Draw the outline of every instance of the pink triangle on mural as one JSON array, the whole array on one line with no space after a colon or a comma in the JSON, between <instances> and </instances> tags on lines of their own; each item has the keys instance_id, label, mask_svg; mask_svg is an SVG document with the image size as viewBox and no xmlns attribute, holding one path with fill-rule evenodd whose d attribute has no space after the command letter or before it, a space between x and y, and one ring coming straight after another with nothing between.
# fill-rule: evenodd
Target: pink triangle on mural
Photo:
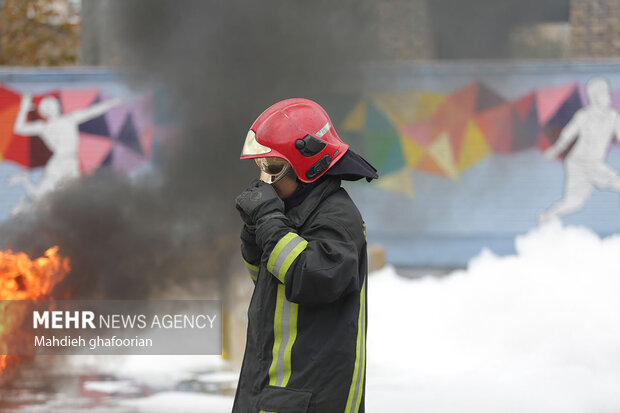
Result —
<instances>
[{"instance_id":1,"label":"pink triangle on mural","mask_svg":"<svg viewBox=\"0 0 620 413\"><path fill-rule=\"evenodd\" d=\"M139 139L145 158L152 158L152 149L154 134L154 128L152 127L144 131L139 134Z\"/></svg>"},{"instance_id":2,"label":"pink triangle on mural","mask_svg":"<svg viewBox=\"0 0 620 413\"><path fill-rule=\"evenodd\" d=\"M84 109L91 105L99 93L99 89L85 89L79 90L61 89L60 93L60 97L63 113L69 113L79 109Z\"/></svg>"},{"instance_id":3,"label":"pink triangle on mural","mask_svg":"<svg viewBox=\"0 0 620 413\"><path fill-rule=\"evenodd\" d=\"M101 165L112 146L112 141L110 138L86 133L80 133L79 152L79 159L82 172L86 175L90 175Z\"/></svg>"},{"instance_id":4,"label":"pink triangle on mural","mask_svg":"<svg viewBox=\"0 0 620 413\"><path fill-rule=\"evenodd\" d=\"M540 89L536 91L536 95L538 114L539 124L543 125L547 123L575 89L576 85L575 83L571 83L571 84L563 86Z\"/></svg>"},{"instance_id":5,"label":"pink triangle on mural","mask_svg":"<svg viewBox=\"0 0 620 413\"><path fill-rule=\"evenodd\" d=\"M118 144L113 147L113 166L114 170L121 171L126 173L142 165L146 161L141 155L129 148L123 145Z\"/></svg>"},{"instance_id":6,"label":"pink triangle on mural","mask_svg":"<svg viewBox=\"0 0 620 413\"><path fill-rule=\"evenodd\" d=\"M432 140L432 128L433 124L431 120L427 120L429 121L420 122L412 124L401 129L402 134L419 143L426 148Z\"/></svg>"}]
</instances>

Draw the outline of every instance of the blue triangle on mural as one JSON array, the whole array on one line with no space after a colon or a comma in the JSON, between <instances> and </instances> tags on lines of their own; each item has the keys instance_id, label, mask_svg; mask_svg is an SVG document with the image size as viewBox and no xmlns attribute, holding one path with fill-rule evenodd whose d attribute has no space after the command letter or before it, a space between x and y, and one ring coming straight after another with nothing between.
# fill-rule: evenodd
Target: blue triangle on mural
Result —
<instances>
[{"instance_id":1,"label":"blue triangle on mural","mask_svg":"<svg viewBox=\"0 0 620 413\"><path fill-rule=\"evenodd\" d=\"M131 116L129 114L125 120L118 136L117 140L127 147L135 151L140 154L142 154L142 149L139 140L138 135Z\"/></svg>"},{"instance_id":2,"label":"blue triangle on mural","mask_svg":"<svg viewBox=\"0 0 620 413\"><path fill-rule=\"evenodd\" d=\"M106 136L110 136L110 134L105 115L102 115L95 118L85 122L79 125L78 131L95 135ZM99 95L92 104L98 103L102 100Z\"/></svg>"}]
</instances>

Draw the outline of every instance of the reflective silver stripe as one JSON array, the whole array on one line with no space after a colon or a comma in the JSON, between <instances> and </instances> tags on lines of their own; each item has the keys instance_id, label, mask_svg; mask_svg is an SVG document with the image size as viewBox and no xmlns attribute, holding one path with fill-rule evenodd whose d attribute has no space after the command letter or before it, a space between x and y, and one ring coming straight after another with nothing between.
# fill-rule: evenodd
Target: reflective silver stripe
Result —
<instances>
[{"instance_id":1,"label":"reflective silver stripe","mask_svg":"<svg viewBox=\"0 0 620 413\"><path fill-rule=\"evenodd\" d=\"M298 236L289 241L290 242L283 247L276 259L274 264L272 273L281 280L280 281L284 282L284 274L280 275L280 271L282 270L284 262L289 256L294 249L301 243L306 241L301 237Z\"/></svg>"},{"instance_id":2,"label":"reflective silver stripe","mask_svg":"<svg viewBox=\"0 0 620 413\"><path fill-rule=\"evenodd\" d=\"M323 137L326 133L330 130L331 126L329 122L328 122L317 132L316 132L315 136L319 138Z\"/></svg>"},{"instance_id":3,"label":"reflective silver stripe","mask_svg":"<svg viewBox=\"0 0 620 413\"><path fill-rule=\"evenodd\" d=\"M283 386L284 374L284 355L290 336L290 326L289 322L290 318L291 304L288 300L284 299L283 303L282 312L282 341L278 350L278 357L276 367L276 386ZM279 285L279 288L285 288L283 285Z\"/></svg>"},{"instance_id":4,"label":"reflective silver stripe","mask_svg":"<svg viewBox=\"0 0 620 413\"><path fill-rule=\"evenodd\" d=\"M258 276L259 268L258 266L250 264L250 263L244 260L244 262L252 279L252 280L256 281Z\"/></svg>"},{"instance_id":5,"label":"reflective silver stripe","mask_svg":"<svg viewBox=\"0 0 620 413\"><path fill-rule=\"evenodd\" d=\"M285 282L285 277L288 270L297 257L304 251L308 243L305 239L293 232L289 232L279 240L271 252L267 265L267 269L283 283Z\"/></svg>"},{"instance_id":6,"label":"reflective silver stripe","mask_svg":"<svg viewBox=\"0 0 620 413\"><path fill-rule=\"evenodd\" d=\"M276 306L274 314L274 342L272 352L272 361L269 370L269 384L275 386L286 387L292 372L291 358L292 354L292 348L295 342L297 334L297 326L298 304L290 302L285 297L285 284L278 284L276 302Z\"/></svg>"}]
</instances>

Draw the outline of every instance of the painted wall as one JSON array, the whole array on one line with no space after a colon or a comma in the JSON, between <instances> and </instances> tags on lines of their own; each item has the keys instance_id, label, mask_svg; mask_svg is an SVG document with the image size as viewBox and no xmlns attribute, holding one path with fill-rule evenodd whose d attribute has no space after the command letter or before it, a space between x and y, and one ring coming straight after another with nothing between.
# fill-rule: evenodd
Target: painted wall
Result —
<instances>
[{"instance_id":1,"label":"painted wall","mask_svg":"<svg viewBox=\"0 0 620 413\"><path fill-rule=\"evenodd\" d=\"M367 71L369 90L352 105L338 127L379 170L381 178L375 186L353 184L349 186L366 219L370 241L385 244L389 261L396 264L441 267L462 266L484 247L502 255L514 252L514 237L545 221L560 219L567 224L588 226L604 236L620 232L620 154L616 140L620 126L620 62L550 62L530 63L509 63L412 64L376 65ZM600 101L598 106L590 101L585 87L592 78L604 79L612 87L606 92L603 80L593 92ZM556 144L563 130L565 145ZM610 107L605 107L605 98L610 99Z\"/></svg>"},{"instance_id":2,"label":"painted wall","mask_svg":"<svg viewBox=\"0 0 620 413\"><path fill-rule=\"evenodd\" d=\"M110 169L123 174L134 174L148 167L158 143L168 131L155 115L157 100L152 92L135 92L128 89L116 74L103 70L75 69L60 70L36 69L1 69L0 74L0 220L8 219L12 215L29 208L35 200L52 191L64 181Z\"/></svg>"},{"instance_id":3,"label":"painted wall","mask_svg":"<svg viewBox=\"0 0 620 413\"><path fill-rule=\"evenodd\" d=\"M559 201L568 197L573 211L560 217L565 224L586 225L604 236L620 232L620 205L616 179L620 164L620 152L615 142L616 110L620 109L620 62L519 62L511 63L444 63L375 65L366 70L368 90L326 104L342 137L378 167L381 178L376 184L346 184L366 219L370 242L385 244L389 261L398 265L450 267L464 265L484 247L502 255L514 252L514 237L538 225L541 218ZM81 69L56 71L2 69L0 75L0 220L6 219L55 186L57 182L109 169L132 175L150 167L159 142L171 129L153 94L130 91L116 74L105 71ZM598 119L586 92L586 83L593 78L605 78L611 86L611 104ZM559 157L550 152L563 130L573 131L574 141L583 143L581 152L569 146ZM566 161L579 152L586 166ZM577 127L566 128L577 113L583 113ZM570 189L566 192L567 169L573 170ZM72 145L58 143L61 136L73 137ZM58 103L58 115L49 115L55 108Z\"/></svg>"}]
</instances>

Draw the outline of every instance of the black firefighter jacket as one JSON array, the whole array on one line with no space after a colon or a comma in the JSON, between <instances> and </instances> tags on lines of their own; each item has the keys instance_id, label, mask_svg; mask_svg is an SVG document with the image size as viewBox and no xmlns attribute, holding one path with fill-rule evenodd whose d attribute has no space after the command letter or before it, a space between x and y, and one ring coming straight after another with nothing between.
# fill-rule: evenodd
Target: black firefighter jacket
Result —
<instances>
[{"instance_id":1,"label":"black firefighter jacket","mask_svg":"<svg viewBox=\"0 0 620 413\"><path fill-rule=\"evenodd\" d=\"M259 412L292 413L318 412L322 413L353 412L364 412L366 336L366 295L367 261L365 227L360 213L344 189L340 187L340 178L329 177L314 188L300 205L287 212L288 222L281 220L270 220L266 236L259 228L256 245L247 232L242 233L242 254L255 286L248 312L247 343L233 408L234 413L255 413Z\"/></svg>"}]
</instances>

